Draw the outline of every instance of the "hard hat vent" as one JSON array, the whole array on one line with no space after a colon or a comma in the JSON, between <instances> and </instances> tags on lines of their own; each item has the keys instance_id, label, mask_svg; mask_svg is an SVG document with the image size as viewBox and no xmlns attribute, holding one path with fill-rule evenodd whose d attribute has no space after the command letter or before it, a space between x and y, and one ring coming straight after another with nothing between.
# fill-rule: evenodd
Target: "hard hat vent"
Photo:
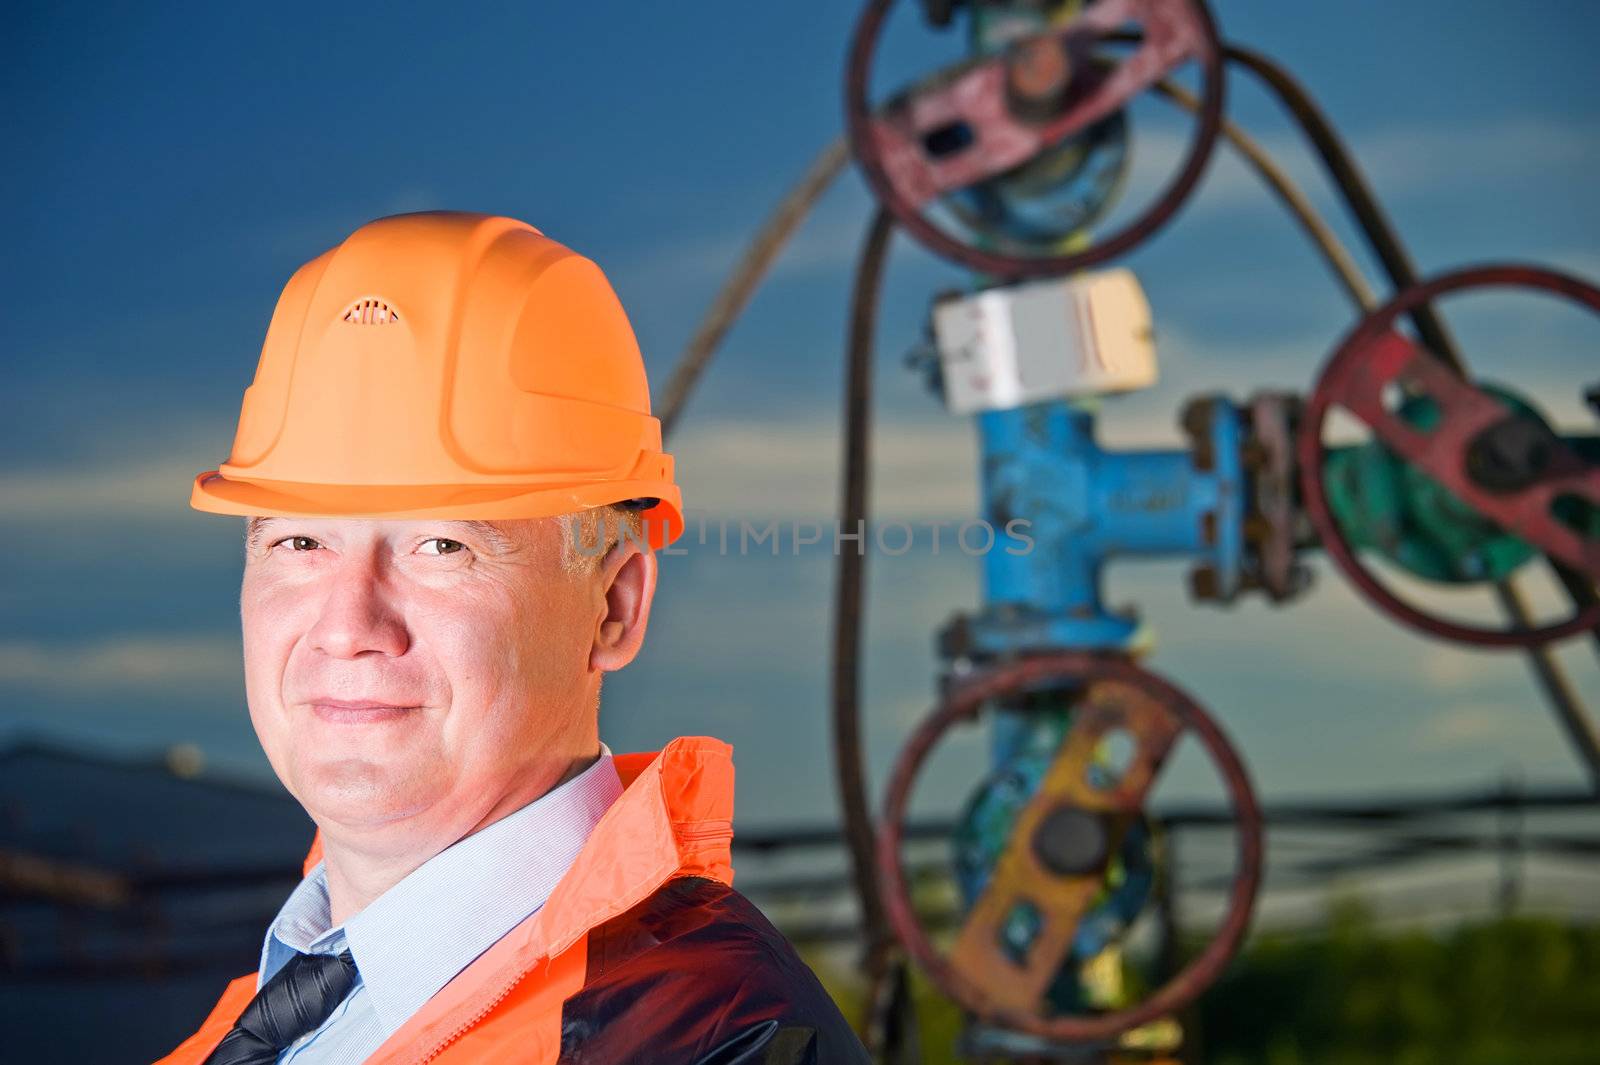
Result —
<instances>
[{"instance_id":1,"label":"hard hat vent","mask_svg":"<svg viewBox=\"0 0 1600 1065\"><path fill-rule=\"evenodd\" d=\"M399 312L382 299L374 297L366 297L353 302L344 313L341 319L346 323L362 325L382 325L400 322Z\"/></svg>"}]
</instances>

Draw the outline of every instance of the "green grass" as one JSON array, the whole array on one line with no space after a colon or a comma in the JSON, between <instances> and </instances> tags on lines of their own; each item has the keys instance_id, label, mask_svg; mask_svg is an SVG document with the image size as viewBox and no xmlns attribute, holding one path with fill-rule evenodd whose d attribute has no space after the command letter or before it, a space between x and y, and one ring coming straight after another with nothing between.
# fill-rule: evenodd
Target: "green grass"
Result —
<instances>
[{"instance_id":1,"label":"green grass","mask_svg":"<svg viewBox=\"0 0 1600 1065\"><path fill-rule=\"evenodd\" d=\"M1195 1033L1204 1047L1204 1060L1219 1065L1342 1065L1383 1061L1404 1065L1592 1065L1600 1060L1600 928L1535 918L1515 918L1462 926L1447 932L1379 933L1359 903L1339 905L1325 932L1312 937L1259 939L1200 1003Z\"/></svg>"},{"instance_id":2,"label":"green grass","mask_svg":"<svg viewBox=\"0 0 1600 1065\"><path fill-rule=\"evenodd\" d=\"M1218 1065L1589 1065L1600 1063L1600 927L1539 918L1514 918L1460 926L1447 932L1379 930L1359 902L1338 904L1323 931L1289 937L1261 936L1234 963L1226 975L1182 1018L1196 1060ZM912 983L926 1065L956 1064L952 1048L961 1025L960 1013L916 973ZM853 1023L859 1017L861 988L855 975L816 959L812 965Z\"/></svg>"}]
</instances>

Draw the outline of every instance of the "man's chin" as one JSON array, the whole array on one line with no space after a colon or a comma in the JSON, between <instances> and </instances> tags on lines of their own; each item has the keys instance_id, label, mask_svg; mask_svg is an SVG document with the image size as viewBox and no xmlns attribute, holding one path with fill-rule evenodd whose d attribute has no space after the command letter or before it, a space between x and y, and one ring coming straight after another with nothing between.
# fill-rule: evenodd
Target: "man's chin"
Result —
<instances>
[{"instance_id":1,"label":"man's chin","mask_svg":"<svg viewBox=\"0 0 1600 1065\"><path fill-rule=\"evenodd\" d=\"M318 825L335 824L348 830L380 830L411 818L432 806L436 795L419 773L366 760L342 759L298 768L293 794Z\"/></svg>"}]
</instances>

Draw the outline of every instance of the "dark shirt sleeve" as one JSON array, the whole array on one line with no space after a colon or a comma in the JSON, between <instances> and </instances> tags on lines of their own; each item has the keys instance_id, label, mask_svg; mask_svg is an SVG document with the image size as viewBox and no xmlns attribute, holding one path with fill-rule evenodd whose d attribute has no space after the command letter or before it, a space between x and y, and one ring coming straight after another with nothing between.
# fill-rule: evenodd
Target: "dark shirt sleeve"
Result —
<instances>
[{"instance_id":1,"label":"dark shirt sleeve","mask_svg":"<svg viewBox=\"0 0 1600 1065\"><path fill-rule=\"evenodd\" d=\"M672 880L647 901L590 932L586 986L563 1005L561 1065L869 1065L869 1055L823 987L790 944L745 897L725 885L695 876Z\"/></svg>"}]
</instances>

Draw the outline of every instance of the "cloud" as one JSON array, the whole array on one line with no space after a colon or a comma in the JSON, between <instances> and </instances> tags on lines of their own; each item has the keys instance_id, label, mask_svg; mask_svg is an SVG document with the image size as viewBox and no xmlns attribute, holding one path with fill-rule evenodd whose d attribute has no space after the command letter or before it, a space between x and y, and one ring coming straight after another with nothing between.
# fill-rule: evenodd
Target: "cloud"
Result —
<instances>
[{"instance_id":1,"label":"cloud","mask_svg":"<svg viewBox=\"0 0 1600 1065\"><path fill-rule=\"evenodd\" d=\"M302 208L288 217L278 217L271 225L253 230L240 229L242 252L248 256L265 255L273 259L287 258L297 262L307 261L339 243L357 228L369 221L390 215L445 208L439 194L423 186L396 187L379 200L363 199L335 207L324 203L314 208Z\"/></svg>"},{"instance_id":2,"label":"cloud","mask_svg":"<svg viewBox=\"0 0 1600 1065\"><path fill-rule=\"evenodd\" d=\"M1575 176L1600 164L1600 126L1592 121L1560 121L1547 116L1509 115L1487 120L1436 122L1414 127L1390 127L1351 137L1353 151L1384 191L1413 193L1434 190L1446 183L1460 187L1464 178L1476 181L1526 177L1557 169L1567 169Z\"/></svg>"},{"instance_id":3,"label":"cloud","mask_svg":"<svg viewBox=\"0 0 1600 1065\"><path fill-rule=\"evenodd\" d=\"M813 521L831 520L838 504L838 475L842 441L834 419L821 416L776 423L751 420L703 422L687 425L673 447L684 486L686 504L693 513L711 518L772 518ZM976 453L971 434L959 423L880 424L873 433L872 510L877 515L954 517L974 514L977 502Z\"/></svg>"},{"instance_id":4,"label":"cloud","mask_svg":"<svg viewBox=\"0 0 1600 1065\"><path fill-rule=\"evenodd\" d=\"M1415 661L1416 675L1425 687L1442 694L1469 692L1488 684L1521 683L1525 674L1520 659L1485 653L1451 645L1430 642L1422 647Z\"/></svg>"},{"instance_id":5,"label":"cloud","mask_svg":"<svg viewBox=\"0 0 1600 1065\"><path fill-rule=\"evenodd\" d=\"M1346 134L1346 141L1359 167L1380 197L1413 196L1446 187L1460 188L1465 177L1476 183L1492 183L1531 177L1561 169L1576 176L1600 165L1600 127L1591 122L1562 122L1543 116L1506 116L1491 120L1436 122L1415 126L1390 126ZM1139 209L1164 187L1189 150L1189 131L1157 128L1137 132L1133 145L1135 162L1121 202ZM1189 209L1201 211L1255 207L1271 194L1254 171L1225 140L1220 140ZM1326 174L1305 137L1295 128L1244 129L1320 209L1336 203Z\"/></svg>"},{"instance_id":6,"label":"cloud","mask_svg":"<svg viewBox=\"0 0 1600 1065\"><path fill-rule=\"evenodd\" d=\"M704 303L731 274L784 192L775 189L771 202L762 206L762 212L740 219L736 228L722 230L707 226L688 239L664 241L638 255L607 266L607 272L617 279L618 287L642 297L664 288L677 293L688 288L704 291ZM802 278L841 276L853 266L872 205L861 183L846 171L816 205L780 251L762 284Z\"/></svg>"},{"instance_id":7,"label":"cloud","mask_svg":"<svg viewBox=\"0 0 1600 1065\"><path fill-rule=\"evenodd\" d=\"M706 516L823 520L833 515L841 444L832 410L779 423L757 421L690 421L672 447L690 506ZM63 468L12 469L0 475L0 495L6 519L33 521L132 518L188 519L187 503L193 476L210 465L194 447L131 454L121 461ZM971 512L976 502L975 444L965 425L954 421L919 424L882 424L875 429L874 509L892 513L953 515Z\"/></svg>"},{"instance_id":8,"label":"cloud","mask_svg":"<svg viewBox=\"0 0 1600 1065\"><path fill-rule=\"evenodd\" d=\"M1600 254L1589 248L1556 248L1548 251L1534 260L1538 263L1579 276L1593 284L1600 284Z\"/></svg>"},{"instance_id":9,"label":"cloud","mask_svg":"<svg viewBox=\"0 0 1600 1065\"><path fill-rule=\"evenodd\" d=\"M242 686L241 660L242 650L239 638L204 635L126 635L73 645L16 640L0 641L0 685L56 695L83 696L110 696L133 692L170 691L198 686L229 690Z\"/></svg>"},{"instance_id":10,"label":"cloud","mask_svg":"<svg viewBox=\"0 0 1600 1065\"><path fill-rule=\"evenodd\" d=\"M7 520L99 520L116 517L170 517L185 513L193 479L202 469L191 456L158 456L119 464L65 469L15 470L0 474L0 494Z\"/></svg>"},{"instance_id":11,"label":"cloud","mask_svg":"<svg viewBox=\"0 0 1600 1065\"><path fill-rule=\"evenodd\" d=\"M1414 733L1414 747L1418 750L1431 752L1485 747L1503 741L1525 738L1526 718L1511 706L1485 703L1467 703L1453 705L1433 712L1421 720Z\"/></svg>"}]
</instances>

